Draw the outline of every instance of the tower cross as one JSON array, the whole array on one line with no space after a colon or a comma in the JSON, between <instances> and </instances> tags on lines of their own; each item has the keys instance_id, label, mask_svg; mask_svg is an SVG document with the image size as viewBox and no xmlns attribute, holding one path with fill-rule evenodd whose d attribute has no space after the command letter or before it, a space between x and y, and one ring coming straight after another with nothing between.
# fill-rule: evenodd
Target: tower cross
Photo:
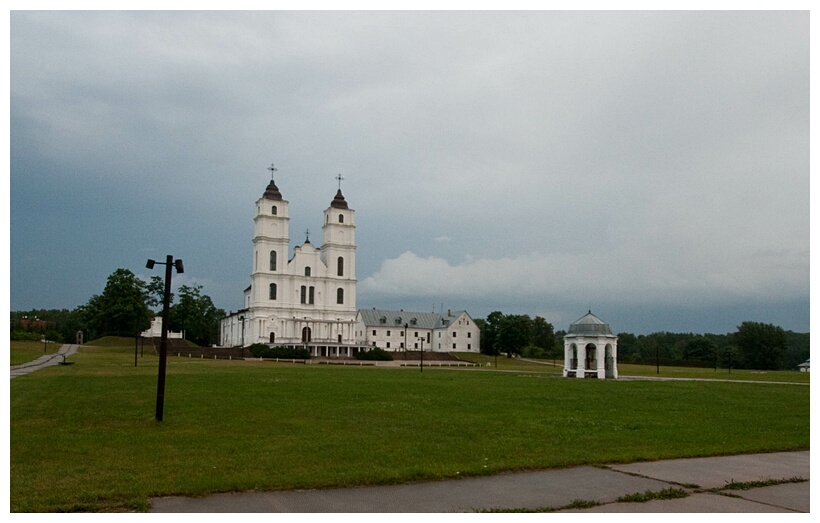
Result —
<instances>
[{"instance_id":1,"label":"tower cross","mask_svg":"<svg viewBox=\"0 0 820 523\"><path fill-rule=\"evenodd\" d=\"M270 163L272 164L266 169L269 170L271 173L271 178L273 181L274 175L274 173L279 170L275 167L274 163Z\"/></svg>"},{"instance_id":2,"label":"tower cross","mask_svg":"<svg viewBox=\"0 0 820 523\"><path fill-rule=\"evenodd\" d=\"M334 178L338 181L338 187L340 191L341 185L341 181L344 180L344 179L340 173Z\"/></svg>"},{"instance_id":3,"label":"tower cross","mask_svg":"<svg viewBox=\"0 0 820 523\"><path fill-rule=\"evenodd\" d=\"M305 233L306 235L306 242L310 243L309 242L309 236L310 232L309 229L306 229Z\"/></svg>"}]
</instances>

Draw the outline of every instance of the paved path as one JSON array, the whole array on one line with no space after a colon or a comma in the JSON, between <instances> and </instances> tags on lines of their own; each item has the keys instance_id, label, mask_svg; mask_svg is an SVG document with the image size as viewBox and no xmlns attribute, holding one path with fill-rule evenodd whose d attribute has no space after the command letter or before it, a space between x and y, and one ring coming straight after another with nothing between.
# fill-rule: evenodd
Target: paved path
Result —
<instances>
[{"instance_id":1,"label":"paved path","mask_svg":"<svg viewBox=\"0 0 820 523\"><path fill-rule=\"evenodd\" d=\"M582 512L731 512L809 512L810 451L803 451L708 458L685 459L595 467L590 466L401 485L318 490L229 493L200 498L168 497L151 499L151 512L217 513L221 512L350 513L358 512L377 513L467 512L485 510L547 509L567 507L577 500L601 503ZM637 503L616 502L622 496L650 491L657 492L669 488L682 489L691 495L685 498ZM745 490L729 490L724 488L731 483L801 478L807 481L777 484Z\"/></svg>"},{"instance_id":2,"label":"paved path","mask_svg":"<svg viewBox=\"0 0 820 523\"><path fill-rule=\"evenodd\" d=\"M57 365L64 361L64 357L67 358L78 351L80 345L62 345L56 354L47 354L40 357L33 361L11 367L10 379L14 379L16 377L24 375L46 367Z\"/></svg>"}]
</instances>

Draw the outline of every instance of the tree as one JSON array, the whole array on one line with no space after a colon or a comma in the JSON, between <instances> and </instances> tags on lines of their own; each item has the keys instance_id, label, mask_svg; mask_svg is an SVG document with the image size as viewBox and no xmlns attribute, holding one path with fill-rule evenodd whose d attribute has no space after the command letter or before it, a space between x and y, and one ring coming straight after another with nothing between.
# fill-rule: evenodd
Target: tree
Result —
<instances>
[{"instance_id":1,"label":"tree","mask_svg":"<svg viewBox=\"0 0 820 523\"><path fill-rule=\"evenodd\" d=\"M513 353L517 354L521 354L523 349L527 346L531 338L531 329L532 319L527 315L507 315L502 318L497 333L497 341L499 350L506 352L509 358Z\"/></svg>"},{"instance_id":2,"label":"tree","mask_svg":"<svg viewBox=\"0 0 820 523\"><path fill-rule=\"evenodd\" d=\"M704 336L696 336L686 342L682 358L687 365L700 366L711 366L716 363L717 347L714 342Z\"/></svg>"},{"instance_id":3,"label":"tree","mask_svg":"<svg viewBox=\"0 0 820 523\"><path fill-rule=\"evenodd\" d=\"M148 328L153 314L146 304L148 298L145 283L128 270L120 268L109 276L103 294L92 296L82 313L86 318L89 326L97 336L113 335L122 336L132 336Z\"/></svg>"},{"instance_id":4,"label":"tree","mask_svg":"<svg viewBox=\"0 0 820 523\"><path fill-rule=\"evenodd\" d=\"M147 301L148 306L155 309L163 307L164 299L165 285L164 278L155 275L150 277L150 281L146 283ZM174 294L170 292L169 301L169 305L173 303L174 299Z\"/></svg>"},{"instance_id":5,"label":"tree","mask_svg":"<svg viewBox=\"0 0 820 523\"><path fill-rule=\"evenodd\" d=\"M787 337L783 329L775 325L752 322L743 322L733 336L733 340L739 351L742 358L742 363L745 368L768 370L775 370L781 368L783 363L783 358L786 352Z\"/></svg>"},{"instance_id":6,"label":"tree","mask_svg":"<svg viewBox=\"0 0 820 523\"><path fill-rule=\"evenodd\" d=\"M202 285L191 287L183 285L178 288L178 302L169 309L169 322L172 330L182 330L185 334L185 338L201 346L208 346L217 342L219 334L219 321L224 315L224 311L215 307L210 297L202 293Z\"/></svg>"},{"instance_id":7,"label":"tree","mask_svg":"<svg viewBox=\"0 0 820 523\"><path fill-rule=\"evenodd\" d=\"M481 329L481 334L480 349L482 353L489 355L495 355L498 348L498 330L504 316L500 311L493 311L488 315L486 320L482 320L479 325Z\"/></svg>"},{"instance_id":8,"label":"tree","mask_svg":"<svg viewBox=\"0 0 820 523\"><path fill-rule=\"evenodd\" d=\"M532 321L531 328L531 335L530 344L537 347L544 349L547 353L551 354L555 343L554 338L553 325L549 323L543 318L537 315Z\"/></svg>"}]
</instances>

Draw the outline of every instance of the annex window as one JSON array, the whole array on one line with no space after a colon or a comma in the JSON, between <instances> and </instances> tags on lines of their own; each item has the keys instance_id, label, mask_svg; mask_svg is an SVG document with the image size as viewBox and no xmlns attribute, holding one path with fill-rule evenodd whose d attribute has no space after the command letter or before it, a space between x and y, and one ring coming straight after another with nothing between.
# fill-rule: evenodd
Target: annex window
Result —
<instances>
[{"instance_id":1,"label":"annex window","mask_svg":"<svg viewBox=\"0 0 820 523\"><path fill-rule=\"evenodd\" d=\"M373 330L372 333L373 336L376 336L376 330Z\"/></svg>"},{"instance_id":2,"label":"annex window","mask_svg":"<svg viewBox=\"0 0 820 523\"><path fill-rule=\"evenodd\" d=\"M277 287L276 283L271 283L269 286L269 299L272 300L276 300L277 298Z\"/></svg>"},{"instance_id":3,"label":"annex window","mask_svg":"<svg viewBox=\"0 0 820 523\"><path fill-rule=\"evenodd\" d=\"M455 337L453 338L457 337L457 333L455 331L452 333L452 337Z\"/></svg>"},{"instance_id":4,"label":"annex window","mask_svg":"<svg viewBox=\"0 0 820 523\"><path fill-rule=\"evenodd\" d=\"M269 263L270 271L276 271L277 267L277 254L275 250L271 250L270 253Z\"/></svg>"},{"instance_id":5,"label":"annex window","mask_svg":"<svg viewBox=\"0 0 820 523\"><path fill-rule=\"evenodd\" d=\"M337 291L337 304L343 304L344 302L344 289L342 288L338 288Z\"/></svg>"},{"instance_id":6,"label":"annex window","mask_svg":"<svg viewBox=\"0 0 820 523\"><path fill-rule=\"evenodd\" d=\"M468 332L467 334L467 338L471 338L471 332Z\"/></svg>"},{"instance_id":7,"label":"annex window","mask_svg":"<svg viewBox=\"0 0 820 523\"><path fill-rule=\"evenodd\" d=\"M389 330L386 331L386 336L389 336L387 337L391 336L391 331Z\"/></svg>"},{"instance_id":8,"label":"annex window","mask_svg":"<svg viewBox=\"0 0 820 523\"><path fill-rule=\"evenodd\" d=\"M454 342L452 346L453 350L457 349L456 348L456 344Z\"/></svg>"},{"instance_id":9,"label":"annex window","mask_svg":"<svg viewBox=\"0 0 820 523\"><path fill-rule=\"evenodd\" d=\"M342 257L338 257L337 262L337 275L339 276L343 276L344 274L344 258Z\"/></svg>"}]
</instances>

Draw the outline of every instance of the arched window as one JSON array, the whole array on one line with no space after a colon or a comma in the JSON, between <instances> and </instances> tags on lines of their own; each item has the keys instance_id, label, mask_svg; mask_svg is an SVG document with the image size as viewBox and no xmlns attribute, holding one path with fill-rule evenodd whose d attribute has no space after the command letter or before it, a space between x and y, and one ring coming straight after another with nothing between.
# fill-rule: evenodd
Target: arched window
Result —
<instances>
[{"instance_id":1,"label":"arched window","mask_svg":"<svg viewBox=\"0 0 820 523\"><path fill-rule=\"evenodd\" d=\"M314 288L315 287L311 286L309 288L309 294L308 303L310 304L314 304Z\"/></svg>"},{"instance_id":2,"label":"arched window","mask_svg":"<svg viewBox=\"0 0 820 523\"><path fill-rule=\"evenodd\" d=\"M272 300L276 300L277 298L277 287L276 283L271 283L269 286L269 299Z\"/></svg>"},{"instance_id":3,"label":"arched window","mask_svg":"<svg viewBox=\"0 0 820 523\"><path fill-rule=\"evenodd\" d=\"M339 223L344 223L344 216L343 214L339 214Z\"/></svg>"},{"instance_id":4,"label":"arched window","mask_svg":"<svg viewBox=\"0 0 820 523\"><path fill-rule=\"evenodd\" d=\"M306 277L310 277L311 275L311 268L309 267L305 267L304 274Z\"/></svg>"},{"instance_id":5,"label":"arched window","mask_svg":"<svg viewBox=\"0 0 820 523\"><path fill-rule=\"evenodd\" d=\"M338 257L337 262L337 275L339 276L343 276L344 274L344 261L343 257Z\"/></svg>"},{"instance_id":6,"label":"arched window","mask_svg":"<svg viewBox=\"0 0 820 523\"><path fill-rule=\"evenodd\" d=\"M307 287L305 286L301 286L300 301L301 304L306 304L307 294Z\"/></svg>"},{"instance_id":7,"label":"arched window","mask_svg":"<svg viewBox=\"0 0 820 523\"><path fill-rule=\"evenodd\" d=\"M277 206L272 206L271 214L273 215L277 215L277 210L278 212Z\"/></svg>"},{"instance_id":8,"label":"arched window","mask_svg":"<svg viewBox=\"0 0 820 523\"><path fill-rule=\"evenodd\" d=\"M344 302L344 289L342 288L338 288L337 291L337 304L343 304Z\"/></svg>"},{"instance_id":9,"label":"arched window","mask_svg":"<svg viewBox=\"0 0 820 523\"><path fill-rule=\"evenodd\" d=\"M270 262L269 260L270 271L276 271L277 265L277 254L275 250L271 250L273 251L270 251Z\"/></svg>"}]
</instances>

